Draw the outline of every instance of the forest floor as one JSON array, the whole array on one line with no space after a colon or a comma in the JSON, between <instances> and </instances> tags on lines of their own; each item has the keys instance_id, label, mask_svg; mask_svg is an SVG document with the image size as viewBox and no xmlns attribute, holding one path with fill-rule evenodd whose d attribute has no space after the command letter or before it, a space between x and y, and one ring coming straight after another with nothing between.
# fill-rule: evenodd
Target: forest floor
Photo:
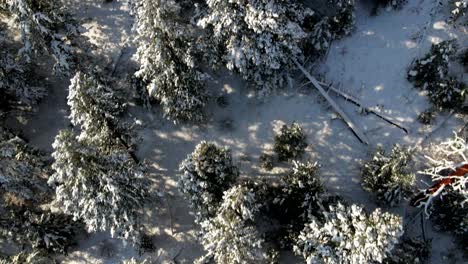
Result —
<instances>
[{"instance_id":1,"label":"forest floor","mask_svg":"<svg viewBox=\"0 0 468 264\"><path fill-rule=\"evenodd\" d=\"M161 194L161 198L145 210L145 226L154 239L156 250L142 256L151 255L161 263L191 263L204 252L196 238L197 230L186 201L179 194L176 187L178 165L202 139L230 147L244 177L275 177L285 172L288 164L281 164L272 171L265 171L259 167L259 156L263 153L271 153L275 131L283 124L297 121L303 128L309 144L303 159L320 162L323 182L331 191L341 195L350 202L362 204L370 211L377 207L372 196L361 189L360 182L360 165L378 145L390 150L394 143L416 147L417 156L414 172L424 165L423 148L429 144L440 141L460 130L468 118L448 113L438 113L433 125L423 125L417 121L418 114L431 106L426 97L406 80L407 70L412 61L428 52L431 44L456 37L460 43L467 47L467 33L464 27L453 28L444 21L448 14L447 5L439 5L437 0L414 0L405 5L402 10L380 10L377 16L370 16L370 8L366 1L358 2L356 31L350 36L334 42L327 56L314 67L314 75L352 95L368 106L376 106L384 114L408 129L408 133L372 115L363 115L357 107L335 96L337 102L351 117L369 139L369 146L361 143L312 86L301 86L301 73L294 73L295 79L293 85L261 102L250 94L246 83L237 76L227 72L217 73L209 88L213 96L226 96L228 104L225 108L213 103L207 108L208 120L204 125L175 124L162 118L160 111L156 105L150 110L134 105L130 106L129 117L140 120L143 124L139 131L142 141L138 149L138 157L147 161L151 168L150 176L154 183L154 190ZM93 52L103 58L102 66L116 67L116 76L126 80L137 66L132 56L135 51L132 29L133 20L124 1L103 2L92 0L68 0L84 29L83 35L95 46ZM54 80L48 96L37 112L27 123L15 125L32 144L46 151L51 151L51 145L58 130L68 126L66 101L68 80ZM125 258L140 257L137 251L103 232L84 237L78 248L62 259L64 263L116 263ZM425 221L426 236L433 241L431 263L462 263L461 252L454 243L450 235L433 231L430 221ZM389 210L404 217L406 221L419 210L404 203L399 207ZM421 228L419 220L408 225L408 232L419 235ZM300 263L291 253L285 252L282 256L283 263ZM429 179L418 175L418 184L428 183Z\"/></svg>"}]
</instances>

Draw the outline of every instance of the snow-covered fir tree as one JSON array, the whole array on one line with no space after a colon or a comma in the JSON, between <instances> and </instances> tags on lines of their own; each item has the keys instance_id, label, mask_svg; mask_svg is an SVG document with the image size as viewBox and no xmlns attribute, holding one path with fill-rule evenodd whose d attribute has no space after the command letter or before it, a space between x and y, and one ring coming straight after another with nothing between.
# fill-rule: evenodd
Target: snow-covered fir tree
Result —
<instances>
[{"instance_id":1,"label":"snow-covered fir tree","mask_svg":"<svg viewBox=\"0 0 468 264\"><path fill-rule=\"evenodd\" d=\"M354 0L329 0L328 3L335 12L330 16L324 16L298 2L274 0L263 1L255 0L238 0L232 1L212 0L206 2L206 12L196 24L210 31L208 39L213 50L221 53L211 55L221 59L212 59L208 61L223 61L227 68L237 72L245 79L252 83L260 97L264 96L273 90L285 86L289 71L292 67L292 58L302 59L306 56L314 55L326 51L332 39L340 35L350 32L354 21Z\"/></svg>"},{"instance_id":2,"label":"snow-covered fir tree","mask_svg":"<svg viewBox=\"0 0 468 264\"><path fill-rule=\"evenodd\" d=\"M50 190L47 185L47 179L50 174L50 169L48 159L44 154L33 148L28 146L25 141L1 127L0 128L0 200L5 200L0 205L0 207L11 204L21 205L35 201L40 201L46 198Z\"/></svg>"},{"instance_id":3,"label":"snow-covered fir tree","mask_svg":"<svg viewBox=\"0 0 468 264\"><path fill-rule=\"evenodd\" d=\"M279 132L274 139L274 150L277 154L280 161L285 161L293 159L300 158L303 154L307 146L306 137L301 127L298 123L294 122L289 126L283 125Z\"/></svg>"},{"instance_id":4,"label":"snow-covered fir tree","mask_svg":"<svg viewBox=\"0 0 468 264\"><path fill-rule=\"evenodd\" d=\"M175 121L198 121L203 119L203 109L206 103L207 97L203 82L204 75L198 72L192 46L194 35L187 17L187 9L180 6L183 1L169 0L135 0L134 2L136 41L138 43L137 58L141 68L135 74L146 87L147 93L161 104L166 117Z\"/></svg>"},{"instance_id":5,"label":"snow-covered fir tree","mask_svg":"<svg viewBox=\"0 0 468 264\"><path fill-rule=\"evenodd\" d=\"M148 196L144 177L145 165L135 163L126 151L115 150L110 153L104 153L95 146L85 141L80 141L73 131L63 130L57 135L53 145L54 151L52 155L55 160L52 166L54 173L49 179L49 184L56 187L56 203L64 213L73 215L75 219L81 219L86 224L88 231L110 231L112 236L131 240L136 244L139 237L139 223L138 214Z\"/></svg>"},{"instance_id":6,"label":"snow-covered fir tree","mask_svg":"<svg viewBox=\"0 0 468 264\"><path fill-rule=\"evenodd\" d=\"M51 1L45 0L0 0L0 10L6 11L7 14L11 16L19 27L23 44L19 54L26 56L27 61L31 61L32 55L46 52L53 56L56 62L54 69L66 73L73 67L71 40L77 33L77 29L73 24L70 14L66 11L64 3L60 0Z\"/></svg>"},{"instance_id":7,"label":"snow-covered fir tree","mask_svg":"<svg viewBox=\"0 0 468 264\"><path fill-rule=\"evenodd\" d=\"M462 106L468 97L468 88L467 84L461 81L449 71L449 67L452 63L456 52L457 46L454 40L447 40L437 44L433 44L429 53L422 58L415 61L408 72L408 80L413 83L415 87L419 88L427 92L430 100L434 105L441 108L452 109L456 111L462 110Z\"/></svg>"},{"instance_id":8,"label":"snow-covered fir tree","mask_svg":"<svg viewBox=\"0 0 468 264\"><path fill-rule=\"evenodd\" d=\"M370 160L365 162L362 167L362 179L361 186L367 191L375 194L378 201L389 206L394 206L399 204L401 200L409 195L415 180L415 175L409 172L412 158L412 151L409 149L398 145L394 145L390 154L386 154L383 148L379 148L372 156Z\"/></svg>"},{"instance_id":9,"label":"snow-covered fir tree","mask_svg":"<svg viewBox=\"0 0 468 264\"><path fill-rule=\"evenodd\" d=\"M16 60L14 56L11 54L11 50L5 45L0 44L0 118L5 115L8 111L15 110L31 110L47 93L45 88L40 86L33 85L29 82L32 75L29 67L20 61ZM0 38L0 43L3 41Z\"/></svg>"},{"instance_id":10,"label":"snow-covered fir tree","mask_svg":"<svg viewBox=\"0 0 468 264\"><path fill-rule=\"evenodd\" d=\"M381 263L386 256L389 255L403 233L402 218L391 214L383 212L378 208L370 214L367 214L362 207L354 204L349 206L339 203L326 209L321 218L312 218L298 237L294 250L295 253L304 257L308 263L322 263L331 264L348 263L352 264L377 262Z\"/></svg>"},{"instance_id":11,"label":"snow-covered fir tree","mask_svg":"<svg viewBox=\"0 0 468 264\"><path fill-rule=\"evenodd\" d=\"M181 174L178 183L179 190L187 197L198 221L214 216L216 211L225 191L229 189L235 181L239 174L238 169L233 162L230 150L226 148L222 148L213 143L202 141L196 146L194 151L180 164L180 169Z\"/></svg>"},{"instance_id":12,"label":"snow-covered fir tree","mask_svg":"<svg viewBox=\"0 0 468 264\"><path fill-rule=\"evenodd\" d=\"M255 221L262 203L256 202L256 195L254 191L246 185L239 185L233 187L224 193L223 200L219 207L215 217L206 220L201 223L202 229L202 235L201 240L207 254L197 261L197 263L208 263L211 258L217 263L235 264L239 263L273 263L276 255L273 250L266 245L264 240L256 228Z\"/></svg>"},{"instance_id":13,"label":"snow-covered fir tree","mask_svg":"<svg viewBox=\"0 0 468 264\"><path fill-rule=\"evenodd\" d=\"M84 233L84 225L79 221L72 220L72 216L59 213L54 213L47 211L25 207L22 208L17 207L11 208L0 214L0 238L6 239L11 242L14 242L26 248L31 248L34 250L46 250L50 252L66 254L69 247L75 245L77 241L77 235Z\"/></svg>"},{"instance_id":14,"label":"snow-covered fir tree","mask_svg":"<svg viewBox=\"0 0 468 264\"><path fill-rule=\"evenodd\" d=\"M69 87L68 104L70 107L70 120L73 125L80 128L79 140L86 141L94 145L98 146L103 150L109 151L116 148L122 148L129 149L132 144L131 130L129 125L124 123L119 122L119 116L124 112L126 105L118 92L106 85L96 75L77 72L71 80L71 84Z\"/></svg>"},{"instance_id":15,"label":"snow-covered fir tree","mask_svg":"<svg viewBox=\"0 0 468 264\"><path fill-rule=\"evenodd\" d=\"M326 190L320 180L319 165L311 162L301 163L294 160L293 166L290 172L282 177L277 187L270 186L262 188L264 189L262 198L265 206L263 210L269 219L274 219L273 223L277 222L278 228L273 230L269 236L272 237L279 242L279 246L283 248L291 249L293 241L297 236L310 217L317 214L321 209L322 204L329 202L325 195Z\"/></svg>"}]
</instances>

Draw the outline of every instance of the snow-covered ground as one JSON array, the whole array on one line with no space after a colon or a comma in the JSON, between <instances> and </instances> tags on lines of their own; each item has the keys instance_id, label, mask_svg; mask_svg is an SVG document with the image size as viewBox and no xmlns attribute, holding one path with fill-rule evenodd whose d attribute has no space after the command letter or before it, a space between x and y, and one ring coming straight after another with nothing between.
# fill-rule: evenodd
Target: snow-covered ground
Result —
<instances>
[{"instance_id":1,"label":"snow-covered ground","mask_svg":"<svg viewBox=\"0 0 468 264\"><path fill-rule=\"evenodd\" d=\"M425 126L416 121L418 114L430 107L427 99L406 80L407 68L414 59L425 54L432 43L451 38L458 38L460 43L467 45L466 29L462 27L455 29L443 22L448 12L444 5L439 5L437 0L413 0L398 11L383 10L376 16L370 16L370 7L361 1L357 6L357 22L355 34L334 42L324 62L317 62L315 75L357 98L367 106L375 106L384 114L408 129L408 133L372 115L361 115L357 107L333 95L336 100L364 132L369 139L369 146L360 143L347 126L332 110L311 85L300 87L301 74L297 72L295 85L261 102L249 95L246 85L239 77L226 72L218 73L209 88L215 96L225 95L229 103L224 109L213 102L207 110L210 119L203 125L174 124L162 118L157 106L150 111L137 106L130 107L129 115L144 122L139 134L143 140L138 149L138 156L148 161L151 167L150 176L154 183L154 189L160 191L165 196L147 208L145 224L154 236L156 251L145 255L152 255L162 263L168 263L174 259L179 263L191 263L204 252L196 240L197 229L189 212L188 204L183 200L176 188L178 165L200 140L214 141L230 148L245 177L273 177L283 172L286 165L269 172L263 171L259 166L258 158L263 153L271 153L275 130L283 123L299 122L307 135L309 146L303 159L317 161L322 165L322 178L328 188L351 202L361 203L370 211L376 207L371 196L362 190L360 183L360 161L367 158L370 152L380 145L388 149L395 143L405 144L420 149L426 144L440 140L459 130L467 120L459 116L442 113L438 115L433 126ZM134 51L132 41L132 18L124 1L115 1L107 4L93 0L68 0L85 30L83 34L94 46L94 53L103 57L103 66L117 64L116 74L123 78L136 65L131 56ZM46 150L51 150L50 146L58 130L68 125L66 100L68 80L56 80L50 90L50 95L41 105L37 114L25 125L17 125L32 144ZM63 263L115 263L124 258L138 257L138 252L105 234L94 234L82 241L78 248L63 259ZM430 222L426 222L427 236L433 239L432 263L449 263L446 257L453 254L453 263L461 262L460 253L448 235L432 231ZM409 219L417 210L406 205L391 210ZM421 231L418 220L414 226L409 225L409 231L417 234ZM283 263L292 263L294 258L286 256ZM233 127L221 125L229 121ZM417 162L415 171L421 166Z\"/></svg>"}]
</instances>

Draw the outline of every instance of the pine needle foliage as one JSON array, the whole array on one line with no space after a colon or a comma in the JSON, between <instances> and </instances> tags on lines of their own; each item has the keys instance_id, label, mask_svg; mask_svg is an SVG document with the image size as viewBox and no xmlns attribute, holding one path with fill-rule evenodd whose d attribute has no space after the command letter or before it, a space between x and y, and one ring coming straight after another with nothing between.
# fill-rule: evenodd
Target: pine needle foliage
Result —
<instances>
[{"instance_id":1,"label":"pine needle foliage","mask_svg":"<svg viewBox=\"0 0 468 264\"><path fill-rule=\"evenodd\" d=\"M294 159L301 157L304 152L307 146L306 137L302 129L298 123L294 122L290 126L284 125L282 126L279 134L275 135L274 142L274 150L277 154L280 161L286 161Z\"/></svg>"},{"instance_id":2,"label":"pine needle foliage","mask_svg":"<svg viewBox=\"0 0 468 264\"><path fill-rule=\"evenodd\" d=\"M362 169L362 180L361 184L364 190L375 194L378 201L386 205L393 206L398 205L403 198L407 197L410 193L415 180L415 175L410 173L410 169L412 158L412 151L409 149L398 145L394 145L390 154L386 154L384 149L380 148L373 154L371 159L363 164Z\"/></svg>"}]
</instances>

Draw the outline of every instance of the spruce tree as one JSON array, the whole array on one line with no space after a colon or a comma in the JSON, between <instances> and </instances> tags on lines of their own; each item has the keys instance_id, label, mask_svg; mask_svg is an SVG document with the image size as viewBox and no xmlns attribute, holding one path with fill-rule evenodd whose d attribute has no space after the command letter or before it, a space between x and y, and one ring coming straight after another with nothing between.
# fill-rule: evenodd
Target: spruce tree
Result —
<instances>
[{"instance_id":1,"label":"spruce tree","mask_svg":"<svg viewBox=\"0 0 468 264\"><path fill-rule=\"evenodd\" d=\"M102 231L110 231L112 236L131 240L136 243L139 237L139 227L138 212L142 207L147 196L146 187L144 183L144 166L136 164L126 151L115 150L110 153L104 153L95 146L85 141L80 141L74 132L67 130L62 130L57 136L53 145L54 151L52 155L55 160L52 166L54 173L49 179L49 184L56 187L56 196L55 201L63 212L71 215L76 219L81 219L86 225L89 232Z\"/></svg>"},{"instance_id":2,"label":"spruce tree","mask_svg":"<svg viewBox=\"0 0 468 264\"><path fill-rule=\"evenodd\" d=\"M222 199L223 193L232 186L239 174L238 169L233 163L231 153L229 149L219 147L214 143L202 141L196 146L194 151L180 164L180 169L181 175L178 183L179 189L188 199L195 212L197 222L201 221L206 218L214 216Z\"/></svg>"},{"instance_id":3,"label":"spruce tree","mask_svg":"<svg viewBox=\"0 0 468 264\"><path fill-rule=\"evenodd\" d=\"M203 76L197 69L192 46L194 34L186 17L188 11L179 4L184 1L166 0L135 0L134 4L135 20L135 30L137 34L137 40L138 45L137 58L140 64L140 68L134 75L141 80L149 96L161 104L166 118L176 121L199 121L203 119L203 111L207 98L205 89L202 82Z\"/></svg>"},{"instance_id":4,"label":"spruce tree","mask_svg":"<svg viewBox=\"0 0 468 264\"><path fill-rule=\"evenodd\" d=\"M199 26L211 32L204 39L210 43L211 50L218 51L211 55L218 58L209 59L208 61L222 61L228 69L235 71L252 84L260 97L270 93L274 90L285 86L289 71L293 68L291 58L302 60L306 56L316 56L327 50L332 39L350 32L354 22L354 0L329 0L328 4L334 12L329 17L316 10L320 3L312 3L306 7L301 2L273 0L264 1L254 0L236 0L232 1L214 0L207 1L204 13L197 22Z\"/></svg>"},{"instance_id":5,"label":"spruce tree","mask_svg":"<svg viewBox=\"0 0 468 264\"><path fill-rule=\"evenodd\" d=\"M29 62L34 54L40 54L45 52L53 56L55 63L54 69L60 72L67 74L73 65L72 58L73 49L70 43L71 39L77 34L76 26L73 25L71 15L66 11L64 3L60 0L49 1L47 0L0 0L0 10L11 16L19 28L23 45L19 53Z\"/></svg>"},{"instance_id":6,"label":"spruce tree","mask_svg":"<svg viewBox=\"0 0 468 264\"><path fill-rule=\"evenodd\" d=\"M294 250L296 254L301 255L306 259L307 263L324 263L328 264L351 263L370 263L374 262L381 263L386 256L388 256L394 247L398 242L399 237L403 234L402 219L389 213L383 213L379 208L370 214L365 213L363 208L354 204L350 206L339 203L328 208L323 212L323 216L318 218L312 218L298 237Z\"/></svg>"},{"instance_id":7,"label":"spruce tree","mask_svg":"<svg viewBox=\"0 0 468 264\"><path fill-rule=\"evenodd\" d=\"M44 200L50 191L46 183L48 177L50 172L49 162L45 154L27 145L25 141L0 126L0 194L3 201L0 207L11 204L22 205Z\"/></svg>"}]
</instances>

